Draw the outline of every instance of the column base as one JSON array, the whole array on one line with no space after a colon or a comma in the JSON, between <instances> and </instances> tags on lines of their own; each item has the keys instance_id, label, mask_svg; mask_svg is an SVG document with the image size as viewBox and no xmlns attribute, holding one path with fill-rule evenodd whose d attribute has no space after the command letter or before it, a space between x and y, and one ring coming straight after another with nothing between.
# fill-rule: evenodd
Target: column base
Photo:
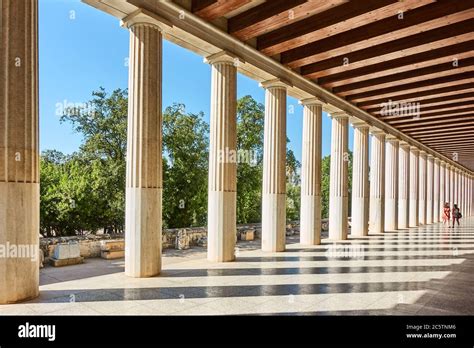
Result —
<instances>
[{"instance_id":1,"label":"column base","mask_svg":"<svg viewBox=\"0 0 474 348\"><path fill-rule=\"evenodd\" d=\"M207 248L208 260L214 262L226 262L235 260L236 228L236 192L210 191L208 194L208 239Z\"/></svg>"},{"instance_id":2,"label":"column base","mask_svg":"<svg viewBox=\"0 0 474 348\"><path fill-rule=\"evenodd\" d=\"M284 251L286 244L286 194L270 194L263 194L262 201L262 251L275 252Z\"/></svg>"},{"instance_id":3,"label":"column base","mask_svg":"<svg viewBox=\"0 0 474 348\"><path fill-rule=\"evenodd\" d=\"M371 198L370 216L369 229L369 234L380 234L384 232L385 223L384 222L384 198Z\"/></svg>"},{"instance_id":4,"label":"column base","mask_svg":"<svg viewBox=\"0 0 474 348\"><path fill-rule=\"evenodd\" d=\"M7 183L1 182L0 187L0 304L14 303L32 299L39 296L39 183Z\"/></svg>"},{"instance_id":5,"label":"column base","mask_svg":"<svg viewBox=\"0 0 474 348\"><path fill-rule=\"evenodd\" d=\"M126 226L125 235L125 274L130 277L142 278L143 277L150 277L158 275L161 271L162 225L162 188L128 188L126 190L126 213L125 222Z\"/></svg>"},{"instance_id":6,"label":"column base","mask_svg":"<svg viewBox=\"0 0 474 348\"><path fill-rule=\"evenodd\" d=\"M321 201L320 196L310 195L301 195L301 206L300 229L300 243L306 245L317 245L321 244Z\"/></svg>"},{"instance_id":7,"label":"column base","mask_svg":"<svg viewBox=\"0 0 474 348\"><path fill-rule=\"evenodd\" d=\"M397 200L395 199L387 199L385 203L385 221L384 230L387 231L394 231L398 229L397 206Z\"/></svg>"},{"instance_id":8,"label":"column base","mask_svg":"<svg viewBox=\"0 0 474 348\"><path fill-rule=\"evenodd\" d=\"M368 212L369 198L353 198L352 201L351 227L351 236L368 236Z\"/></svg>"},{"instance_id":9,"label":"column base","mask_svg":"<svg viewBox=\"0 0 474 348\"><path fill-rule=\"evenodd\" d=\"M328 239L332 241L347 240L348 230L348 202L347 197L330 197L329 218L329 232Z\"/></svg>"},{"instance_id":10,"label":"column base","mask_svg":"<svg viewBox=\"0 0 474 348\"><path fill-rule=\"evenodd\" d=\"M409 228L409 210L408 201L405 199L399 199L398 206L398 229L404 229Z\"/></svg>"}]
</instances>

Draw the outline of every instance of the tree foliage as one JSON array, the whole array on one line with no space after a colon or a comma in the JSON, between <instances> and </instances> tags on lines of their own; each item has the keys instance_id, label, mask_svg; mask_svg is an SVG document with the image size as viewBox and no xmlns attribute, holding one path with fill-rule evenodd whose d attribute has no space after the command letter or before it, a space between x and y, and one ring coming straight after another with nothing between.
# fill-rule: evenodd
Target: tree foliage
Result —
<instances>
[{"instance_id":1,"label":"tree foliage","mask_svg":"<svg viewBox=\"0 0 474 348\"><path fill-rule=\"evenodd\" d=\"M84 138L78 151L68 156L53 150L43 151L41 158L41 229L44 234L68 235L103 229L114 232L122 232L124 228L127 121L127 91L118 89L109 94L102 88L92 93L92 99L85 107L66 110L60 121L70 123L74 130ZM207 200L209 125L205 122L203 113L187 113L183 104L174 104L164 109L163 118L163 226L170 228L207 225ZM249 96L243 96L237 102L237 150L248 155L237 164L237 223L261 222L264 120L264 106ZM300 164L292 151L288 148L286 156L287 196L287 221L298 220L300 212ZM330 157L326 156L322 161L322 217L328 217ZM352 153L348 153L349 171L352 172Z\"/></svg>"}]
</instances>

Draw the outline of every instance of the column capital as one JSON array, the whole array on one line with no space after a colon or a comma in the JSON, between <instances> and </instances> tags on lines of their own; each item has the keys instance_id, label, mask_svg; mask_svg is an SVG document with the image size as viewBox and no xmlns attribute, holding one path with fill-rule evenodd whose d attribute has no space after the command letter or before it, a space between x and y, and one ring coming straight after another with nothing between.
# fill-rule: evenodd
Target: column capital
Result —
<instances>
[{"instance_id":1,"label":"column capital","mask_svg":"<svg viewBox=\"0 0 474 348\"><path fill-rule=\"evenodd\" d=\"M403 140L400 140L399 142L399 146L402 147L406 147L410 148L411 145L407 142Z\"/></svg>"},{"instance_id":2,"label":"column capital","mask_svg":"<svg viewBox=\"0 0 474 348\"><path fill-rule=\"evenodd\" d=\"M289 82L283 79L277 78L273 79L260 82L259 85L261 87L265 89L276 88L280 88L287 89L288 86L292 86L293 85Z\"/></svg>"},{"instance_id":3,"label":"column capital","mask_svg":"<svg viewBox=\"0 0 474 348\"><path fill-rule=\"evenodd\" d=\"M425 157L426 159L427 155L427 154L424 150L420 150L419 152L419 156L421 157Z\"/></svg>"},{"instance_id":4,"label":"column capital","mask_svg":"<svg viewBox=\"0 0 474 348\"><path fill-rule=\"evenodd\" d=\"M387 133L384 131L375 127L371 127L369 131L370 131L371 134L375 136L379 136L384 135L382 136L387 136Z\"/></svg>"},{"instance_id":5,"label":"column capital","mask_svg":"<svg viewBox=\"0 0 474 348\"><path fill-rule=\"evenodd\" d=\"M442 161L438 158L436 156L434 159L434 162L440 165Z\"/></svg>"},{"instance_id":6,"label":"column capital","mask_svg":"<svg viewBox=\"0 0 474 348\"><path fill-rule=\"evenodd\" d=\"M415 146L410 146L410 151L416 153L414 152L418 153L421 151Z\"/></svg>"},{"instance_id":7,"label":"column capital","mask_svg":"<svg viewBox=\"0 0 474 348\"><path fill-rule=\"evenodd\" d=\"M386 141L389 142L400 142L400 140L395 136L391 134L387 134L386 137Z\"/></svg>"},{"instance_id":8,"label":"column capital","mask_svg":"<svg viewBox=\"0 0 474 348\"><path fill-rule=\"evenodd\" d=\"M313 98L305 98L298 101L299 104L304 106L307 105L321 105L321 106L326 103L320 99L316 97L311 97Z\"/></svg>"},{"instance_id":9,"label":"column capital","mask_svg":"<svg viewBox=\"0 0 474 348\"><path fill-rule=\"evenodd\" d=\"M240 64L245 63L243 59L232 53L227 51L220 51L220 52L213 54L210 55L204 58L202 62L210 64L212 65L220 63L224 63L231 64L235 66L237 66Z\"/></svg>"},{"instance_id":10,"label":"column capital","mask_svg":"<svg viewBox=\"0 0 474 348\"><path fill-rule=\"evenodd\" d=\"M357 119L352 122L352 125L355 130L356 129L366 128L370 128L370 126L367 122L360 120Z\"/></svg>"},{"instance_id":11,"label":"column capital","mask_svg":"<svg viewBox=\"0 0 474 348\"><path fill-rule=\"evenodd\" d=\"M336 112L334 112L330 114L330 117L334 119L349 119L349 115L346 112L340 111Z\"/></svg>"},{"instance_id":12,"label":"column capital","mask_svg":"<svg viewBox=\"0 0 474 348\"><path fill-rule=\"evenodd\" d=\"M134 26L140 25L153 27L160 31L165 31L170 29L174 26L171 22L151 12L144 9L140 9L123 18L120 22L120 26L129 29Z\"/></svg>"},{"instance_id":13,"label":"column capital","mask_svg":"<svg viewBox=\"0 0 474 348\"><path fill-rule=\"evenodd\" d=\"M427 154L427 159L431 161L434 161L434 156L428 153Z\"/></svg>"}]
</instances>

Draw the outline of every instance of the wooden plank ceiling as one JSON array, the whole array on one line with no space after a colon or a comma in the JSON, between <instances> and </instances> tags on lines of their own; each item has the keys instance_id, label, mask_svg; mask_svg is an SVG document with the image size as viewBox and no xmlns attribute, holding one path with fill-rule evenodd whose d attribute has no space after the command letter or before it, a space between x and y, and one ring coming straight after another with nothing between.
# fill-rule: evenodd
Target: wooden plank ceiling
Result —
<instances>
[{"instance_id":1,"label":"wooden plank ceiling","mask_svg":"<svg viewBox=\"0 0 474 348\"><path fill-rule=\"evenodd\" d=\"M268 0L192 0L192 11L202 18L226 29L228 33L317 83L323 87L393 126L435 150L451 158L457 157L459 163L474 171L474 0L402 0Z\"/></svg>"}]
</instances>

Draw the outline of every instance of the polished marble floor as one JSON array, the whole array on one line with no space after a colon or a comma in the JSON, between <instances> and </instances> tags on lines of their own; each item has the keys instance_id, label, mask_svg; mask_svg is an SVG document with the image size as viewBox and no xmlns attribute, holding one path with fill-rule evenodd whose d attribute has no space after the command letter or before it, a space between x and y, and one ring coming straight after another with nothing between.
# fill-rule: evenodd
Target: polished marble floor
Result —
<instances>
[{"instance_id":1,"label":"polished marble floor","mask_svg":"<svg viewBox=\"0 0 474 348\"><path fill-rule=\"evenodd\" d=\"M474 315L474 217L463 219L461 226L451 229L439 224L359 238L350 238L347 242L335 244L325 240L321 246L306 247L297 243L297 236L289 237L286 251L279 253L261 253L257 241L237 245L237 262L214 264L205 260L205 250L196 248L182 252L172 250L165 253L163 274L158 277L143 279L128 278L123 274L124 260L86 259L85 264L60 268L47 267L41 270L40 297L27 303L0 306L0 315L99 315L108 314L143 315L341 315Z\"/></svg>"}]
</instances>

